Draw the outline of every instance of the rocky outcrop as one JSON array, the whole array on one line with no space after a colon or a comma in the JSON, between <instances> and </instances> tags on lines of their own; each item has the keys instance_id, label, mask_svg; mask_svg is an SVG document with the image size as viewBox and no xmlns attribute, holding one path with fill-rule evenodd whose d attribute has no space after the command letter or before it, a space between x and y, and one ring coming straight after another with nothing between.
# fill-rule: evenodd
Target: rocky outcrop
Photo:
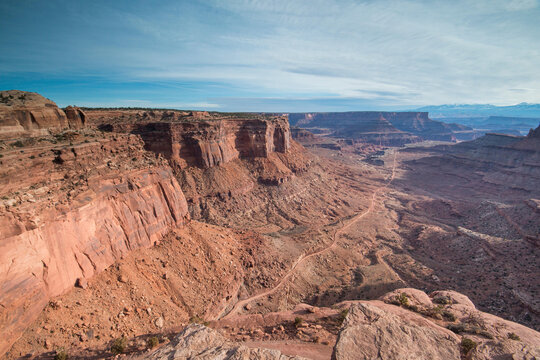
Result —
<instances>
[{"instance_id":1,"label":"rocky outcrop","mask_svg":"<svg viewBox=\"0 0 540 360\"><path fill-rule=\"evenodd\" d=\"M286 153L290 147L290 132L287 118L282 116L270 117L237 118L219 117L208 120L199 120L189 116L171 121L169 117L153 113L153 117L145 113L140 121L136 118L102 126L109 131L139 134L145 142L147 149L162 155L171 160L172 164L184 168L190 166L196 166L206 168L222 165L238 158L266 158L273 152ZM159 121L147 121L156 117ZM90 112L90 116L95 116Z\"/></svg>"},{"instance_id":2,"label":"rocky outcrop","mask_svg":"<svg viewBox=\"0 0 540 360\"><path fill-rule=\"evenodd\" d=\"M305 129L300 128L296 127L292 127L294 128L291 128L291 132L292 138L298 141L306 141L313 140L316 136L311 132Z\"/></svg>"},{"instance_id":3,"label":"rocky outcrop","mask_svg":"<svg viewBox=\"0 0 540 360\"><path fill-rule=\"evenodd\" d=\"M227 359L274 360L283 360L292 359L300 360L305 358L284 355L278 350L255 348L250 348L246 346L228 341L221 335L217 332L202 325L192 324L187 327L168 344L152 353L144 355L141 359L165 360L186 359Z\"/></svg>"},{"instance_id":4,"label":"rocky outcrop","mask_svg":"<svg viewBox=\"0 0 540 360\"><path fill-rule=\"evenodd\" d=\"M361 303L352 306L340 332L334 351L333 360L369 360L378 359L385 360L402 359L417 360L421 359L446 360L460 360L459 341L457 336L447 329L431 325L420 316L410 315L409 319L405 319L368 303Z\"/></svg>"},{"instance_id":5,"label":"rocky outcrop","mask_svg":"<svg viewBox=\"0 0 540 360\"><path fill-rule=\"evenodd\" d=\"M417 289L406 288L396 290L381 297L384 302L378 301L355 302L339 304L340 308L349 305L349 311L340 331L334 350L333 359L379 359L383 360L404 359L479 359L534 359L540 356L540 333L526 327L477 310L472 302L465 295L452 291L436 291L428 295ZM470 348L463 348L463 338L475 344Z\"/></svg>"},{"instance_id":6,"label":"rocky outcrop","mask_svg":"<svg viewBox=\"0 0 540 360\"><path fill-rule=\"evenodd\" d=\"M310 162L305 150L297 143L292 140L287 117L282 115L210 113L157 110L153 111L133 110L86 110L88 123L110 133L129 133L139 135L145 143L145 148L168 159L179 181L188 201L191 215L197 219L203 218L210 220L220 207L219 215L235 212L240 210L236 204L233 209L220 209L221 204L242 198L245 207L261 206L264 197L250 197L251 192L257 190L264 192L266 186L278 186L292 179L295 175L306 171Z\"/></svg>"},{"instance_id":7,"label":"rocky outcrop","mask_svg":"<svg viewBox=\"0 0 540 360\"><path fill-rule=\"evenodd\" d=\"M77 107L69 106L64 109L68 122L69 128L72 129L79 129L84 127L85 125L86 120L86 116L83 111L79 108Z\"/></svg>"},{"instance_id":8,"label":"rocky outcrop","mask_svg":"<svg viewBox=\"0 0 540 360\"><path fill-rule=\"evenodd\" d=\"M60 130L68 128L73 129L79 129L85 126L85 115L79 108L73 107L66 108L66 112L58 108L56 104L36 93L26 92L16 90L0 91L0 139L5 139L32 136L41 136L46 134L51 130Z\"/></svg>"},{"instance_id":9,"label":"rocky outcrop","mask_svg":"<svg viewBox=\"0 0 540 360\"><path fill-rule=\"evenodd\" d=\"M75 145L64 144L26 148L23 155L17 150L2 153L0 178L2 202L0 206L0 330L4 336L0 340L0 353L4 353L26 326L37 317L50 298L63 293L103 270L134 249L151 246L172 228L183 225L189 218L187 206L182 190L167 163L145 152L142 141L135 135L122 135L96 140L92 135L91 140L79 138Z\"/></svg>"},{"instance_id":10,"label":"rocky outcrop","mask_svg":"<svg viewBox=\"0 0 540 360\"><path fill-rule=\"evenodd\" d=\"M367 142L385 145L398 145L426 140L454 141L457 139L471 139L473 129L455 124L447 124L430 119L427 112L345 112L341 113L289 113L291 124L305 128L324 128L332 130L336 136L356 139Z\"/></svg>"}]
</instances>

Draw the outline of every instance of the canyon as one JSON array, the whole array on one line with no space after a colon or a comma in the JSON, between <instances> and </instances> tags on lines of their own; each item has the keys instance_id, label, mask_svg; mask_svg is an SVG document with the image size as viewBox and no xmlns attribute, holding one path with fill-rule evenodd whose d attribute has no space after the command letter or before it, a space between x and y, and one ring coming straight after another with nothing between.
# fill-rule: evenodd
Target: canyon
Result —
<instances>
[{"instance_id":1,"label":"canyon","mask_svg":"<svg viewBox=\"0 0 540 360\"><path fill-rule=\"evenodd\" d=\"M356 112L321 113L294 113L288 114L292 125L316 131L331 131L335 137L343 137L359 141L387 146L400 146L425 140L447 141L466 140L474 139L477 135L472 128L454 123L449 124L433 120L429 117L427 112Z\"/></svg>"},{"instance_id":2,"label":"canyon","mask_svg":"<svg viewBox=\"0 0 540 360\"><path fill-rule=\"evenodd\" d=\"M418 359L502 358L531 359L540 356L539 260L540 198L537 185L540 175L540 127L525 137L490 134L468 142L453 142L476 137L470 128L431 121L427 113L396 113L370 112L294 114L226 113L181 110L60 108L38 94L12 91L0 92L0 326L0 352L8 358L51 358L63 348L74 358L112 358L111 344L121 338L126 340L125 358L205 358ZM464 349L463 342L472 341L475 347Z\"/></svg>"}]
</instances>

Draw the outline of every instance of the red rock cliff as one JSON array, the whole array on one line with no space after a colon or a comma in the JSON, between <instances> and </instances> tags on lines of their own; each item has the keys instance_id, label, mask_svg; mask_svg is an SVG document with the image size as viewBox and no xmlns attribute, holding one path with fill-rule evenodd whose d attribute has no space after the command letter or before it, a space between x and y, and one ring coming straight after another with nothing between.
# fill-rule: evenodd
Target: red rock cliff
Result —
<instances>
[{"instance_id":1,"label":"red rock cliff","mask_svg":"<svg viewBox=\"0 0 540 360\"><path fill-rule=\"evenodd\" d=\"M256 114L245 114L241 117L225 114L210 114L202 112L154 111L146 112L120 111L91 111L86 114L93 123L111 131L140 134L144 141L147 149L164 156L180 167L193 166L208 168L224 164L238 158L265 158L274 152L285 153L289 150L291 138L288 120L286 116L263 116Z\"/></svg>"},{"instance_id":2,"label":"red rock cliff","mask_svg":"<svg viewBox=\"0 0 540 360\"><path fill-rule=\"evenodd\" d=\"M132 135L116 135L108 138L81 142L72 146L67 144L25 149L23 155L19 149L2 153L0 176L0 302L0 354L4 353L29 323L37 317L50 298L63 293L73 287L78 278L86 279L103 270L134 249L151 246L173 227L180 226L189 218L186 200L180 187L167 163L146 152L140 137Z\"/></svg>"},{"instance_id":3,"label":"red rock cliff","mask_svg":"<svg viewBox=\"0 0 540 360\"><path fill-rule=\"evenodd\" d=\"M77 129L84 127L85 121L85 115L79 108L73 107L66 108L66 112L58 108L56 104L36 93L26 92L16 90L0 91L0 139L13 138L23 136L38 136L47 134L48 130Z\"/></svg>"}]
</instances>

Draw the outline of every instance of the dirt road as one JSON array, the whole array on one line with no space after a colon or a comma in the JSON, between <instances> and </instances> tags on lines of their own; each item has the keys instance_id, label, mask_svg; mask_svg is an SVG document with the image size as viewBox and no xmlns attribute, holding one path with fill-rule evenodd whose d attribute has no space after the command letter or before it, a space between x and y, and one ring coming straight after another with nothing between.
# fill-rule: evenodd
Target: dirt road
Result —
<instances>
[{"instance_id":1,"label":"dirt road","mask_svg":"<svg viewBox=\"0 0 540 360\"><path fill-rule=\"evenodd\" d=\"M300 256L293 264L291 268L280 280L274 287L245 299L237 302L230 311L226 312L223 310L218 317L218 319L227 318L234 315L247 304L251 302L270 295L276 291L292 276L296 269L310 259L320 255L330 250L337 245L340 235L349 229L353 225L372 212L376 205L376 200L378 195L385 190L395 177L396 163L396 158L397 152L394 150L392 173L390 178L382 186L375 189L372 195L370 205L367 209L351 218L340 228L334 234L332 243L326 247L318 251Z\"/></svg>"}]
</instances>

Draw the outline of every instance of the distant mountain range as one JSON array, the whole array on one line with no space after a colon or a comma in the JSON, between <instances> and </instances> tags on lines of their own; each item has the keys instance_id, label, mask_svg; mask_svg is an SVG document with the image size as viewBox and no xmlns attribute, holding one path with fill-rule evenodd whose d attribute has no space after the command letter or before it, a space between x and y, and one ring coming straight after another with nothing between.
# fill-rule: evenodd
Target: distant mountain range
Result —
<instances>
[{"instance_id":1,"label":"distant mountain range","mask_svg":"<svg viewBox=\"0 0 540 360\"><path fill-rule=\"evenodd\" d=\"M498 106L487 104L470 105L466 104L427 106L416 109L418 111L428 111L430 118L447 123L459 123L470 127L476 130L480 133L490 132L503 133L515 135L526 135L531 128L536 128L540 122L540 104L521 103L513 106Z\"/></svg>"},{"instance_id":2,"label":"distant mountain range","mask_svg":"<svg viewBox=\"0 0 540 360\"><path fill-rule=\"evenodd\" d=\"M467 104L442 105L434 106L426 106L414 110L418 111L425 111L429 112L431 118L440 118L483 117L496 116L517 117L540 118L540 104L519 103L521 104L509 106L498 106L487 104L477 104L473 105Z\"/></svg>"}]
</instances>

